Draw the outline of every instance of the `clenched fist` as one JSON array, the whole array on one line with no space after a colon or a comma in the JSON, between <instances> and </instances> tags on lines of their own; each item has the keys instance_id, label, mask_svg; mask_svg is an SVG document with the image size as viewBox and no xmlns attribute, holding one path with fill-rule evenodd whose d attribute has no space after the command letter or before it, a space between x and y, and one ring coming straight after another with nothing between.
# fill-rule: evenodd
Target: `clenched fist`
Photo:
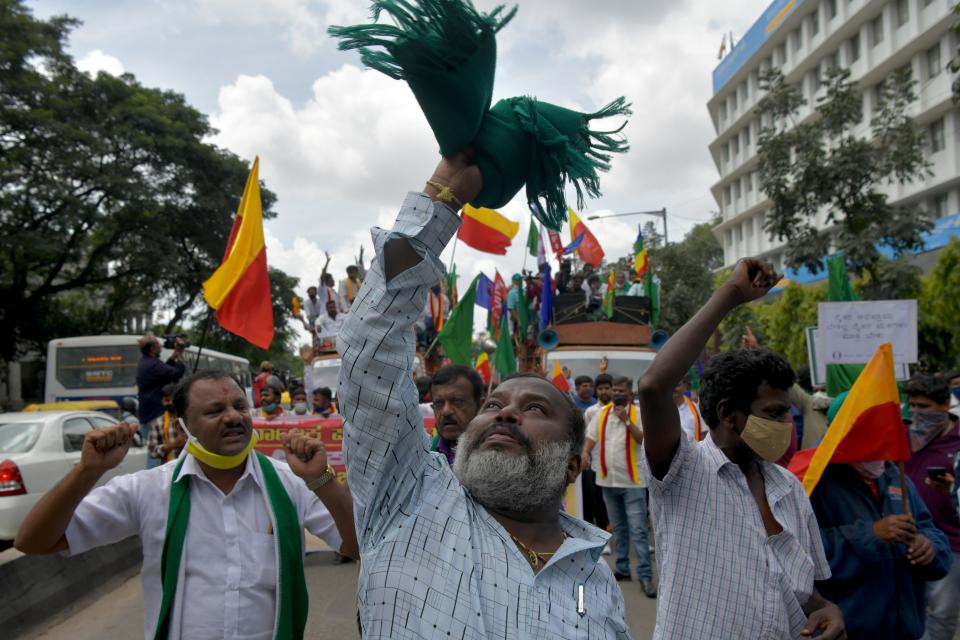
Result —
<instances>
[{"instance_id":1,"label":"clenched fist","mask_svg":"<svg viewBox=\"0 0 960 640\"><path fill-rule=\"evenodd\" d=\"M321 477L325 472L328 465L326 451L322 442L315 438L308 438L295 429L283 434L283 443L287 462L293 472L307 483Z\"/></svg>"},{"instance_id":2,"label":"clenched fist","mask_svg":"<svg viewBox=\"0 0 960 640\"><path fill-rule=\"evenodd\" d=\"M114 426L96 429L86 434L81 452L80 465L83 469L103 473L119 465L127 453L135 435L138 431L138 426L127 423L121 423Z\"/></svg>"}]
</instances>

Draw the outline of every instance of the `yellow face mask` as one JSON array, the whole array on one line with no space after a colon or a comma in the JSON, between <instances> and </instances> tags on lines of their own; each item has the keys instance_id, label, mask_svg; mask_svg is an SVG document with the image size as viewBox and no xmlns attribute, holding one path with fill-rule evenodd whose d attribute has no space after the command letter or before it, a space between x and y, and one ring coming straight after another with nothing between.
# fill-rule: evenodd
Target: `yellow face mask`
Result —
<instances>
[{"instance_id":1,"label":"yellow face mask","mask_svg":"<svg viewBox=\"0 0 960 640\"><path fill-rule=\"evenodd\" d=\"M188 431L182 418L178 420L181 427L188 436L187 452L203 463L211 467L222 470L233 469L244 463L257 441L257 434L255 430L252 431L250 439L245 447L241 452L229 456L215 453L205 449L198 439Z\"/></svg>"}]
</instances>

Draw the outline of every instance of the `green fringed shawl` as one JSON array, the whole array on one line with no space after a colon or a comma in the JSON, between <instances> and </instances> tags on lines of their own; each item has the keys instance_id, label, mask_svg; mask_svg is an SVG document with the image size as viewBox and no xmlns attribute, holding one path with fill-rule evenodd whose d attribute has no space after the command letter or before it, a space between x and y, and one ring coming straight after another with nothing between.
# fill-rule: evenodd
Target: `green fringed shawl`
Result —
<instances>
[{"instance_id":1,"label":"green fringed shawl","mask_svg":"<svg viewBox=\"0 0 960 640\"><path fill-rule=\"evenodd\" d=\"M491 108L496 59L496 33L512 19L517 11L499 6L488 14L480 14L469 0L374 0L373 15L375 22L384 11L393 19L394 25L378 23L329 28L330 35L340 38L340 50L360 49L362 62L370 68L408 83L425 115L445 157L473 146L485 185L472 205L493 208L504 206L525 184L528 203L534 215L548 227L557 230L566 219L567 204L564 190L568 182L575 186L578 207L583 207L584 194L597 198L600 194L598 172L609 170L610 153L627 151L628 146L621 134L623 126L611 131L596 131L589 129L591 120L617 115L630 115L629 106L622 97L593 114L580 113L523 96L502 100Z\"/></svg>"}]
</instances>

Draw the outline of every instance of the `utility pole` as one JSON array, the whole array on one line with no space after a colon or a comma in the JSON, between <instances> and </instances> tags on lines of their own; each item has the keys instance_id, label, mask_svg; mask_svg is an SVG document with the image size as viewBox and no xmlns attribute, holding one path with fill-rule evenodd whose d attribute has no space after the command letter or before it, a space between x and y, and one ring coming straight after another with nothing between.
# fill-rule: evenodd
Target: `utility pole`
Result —
<instances>
[{"instance_id":1,"label":"utility pole","mask_svg":"<svg viewBox=\"0 0 960 640\"><path fill-rule=\"evenodd\" d=\"M614 214L602 216L594 215L587 218L589 220L595 220L619 217L642 215L656 216L662 219L664 232L663 236L665 245L669 244L668 238L667 219L667 211L665 207L659 210L642 211Z\"/></svg>"}]
</instances>

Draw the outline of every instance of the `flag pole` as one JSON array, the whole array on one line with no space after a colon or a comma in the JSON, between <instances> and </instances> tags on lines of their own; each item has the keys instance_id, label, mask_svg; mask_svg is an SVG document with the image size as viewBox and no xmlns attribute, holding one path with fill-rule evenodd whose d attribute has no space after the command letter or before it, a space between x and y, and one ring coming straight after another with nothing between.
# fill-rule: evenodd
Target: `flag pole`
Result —
<instances>
[{"instance_id":1,"label":"flag pole","mask_svg":"<svg viewBox=\"0 0 960 640\"><path fill-rule=\"evenodd\" d=\"M909 499L909 494L906 482L905 466L903 460L898 460L899 480L902 494L903 512L906 515L911 515Z\"/></svg>"},{"instance_id":2,"label":"flag pole","mask_svg":"<svg viewBox=\"0 0 960 640\"><path fill-rule=\"evenodd\" d=\"M208 310L204 321L198 346L198 350L196 356L193 366L193 373L196 373L198 369L200 358L204 345L211 318L213 314L213 308L208 306Z\"/></svg>"}]
</instances>

